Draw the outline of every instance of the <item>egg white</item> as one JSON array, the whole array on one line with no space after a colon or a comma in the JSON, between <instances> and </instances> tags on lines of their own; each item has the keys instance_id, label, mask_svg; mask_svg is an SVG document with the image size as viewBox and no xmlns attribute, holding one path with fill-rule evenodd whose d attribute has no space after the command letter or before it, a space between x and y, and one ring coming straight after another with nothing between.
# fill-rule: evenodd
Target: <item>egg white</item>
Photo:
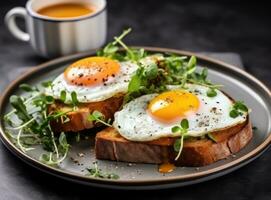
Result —
<instances>
[{"instance_id":1,"label":"egg white","mask_svg":"<svg viewBox=\"0 0 271 200\"><path fill-rule=\"evenodd\" d=\"M89 87L85 86L72 85L66 82L64 78L64 73L60 74L52 83L52 87L46 89L45 92L46 94L51 96L55 99L60 99L60 95L63 90L66 92L66 103L71 102L71 94L74 90L76 92L78 101L82 103L96 102L105 100L118 94L127 92L128 85L132 75L139 67L134 63L128 61L126 62L120 62L120 73L114 77L109 78L107 81L101 84Z\"/></svg>"},{"instance_id":2,"label":"egg white","mask_svg":"<svg viewBox=\"0 0 271 200\"><path fill-rule=\"evenodd\" d=\"M208 88L200 85L188 84L188 91L196 95L200 102L199 110L195 113L185 117L189 122L188 136L197 137L216 131L228 128L244 122L248 116L245 112L243 116L239 116L235 118L230 118L229 113L233 104L232 100L227 97L223 92L217 90L217 96L213 97L208 97L206 94ZM140 97L130 102L124 106L122 110L115 113L115 119L113 125L122 136L127 139L133 141L150 141L164 137L172 137L181 136L172 133L171 128L179 123L167 124L160 123L151 117L146 111L149 101L159 94L149 94ZM179 89L179 86L169 86L170 91L171 90Z\"/></svg>"}]
</instances>

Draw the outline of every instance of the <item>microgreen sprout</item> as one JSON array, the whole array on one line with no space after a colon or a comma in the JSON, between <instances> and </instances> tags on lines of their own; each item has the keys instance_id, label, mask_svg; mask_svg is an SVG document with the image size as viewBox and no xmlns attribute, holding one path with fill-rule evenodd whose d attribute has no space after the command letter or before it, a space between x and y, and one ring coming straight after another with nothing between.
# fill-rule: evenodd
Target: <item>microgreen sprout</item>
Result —
<instances>
[{"instance_id":1,"label":"microgreen sprout","mask_svg":"<svg viewBox=\"0 0 271 200\"><path fill-rule=\"evenodd\" d=\"M66 95L67 97L66 92L67 91L63 90L60 92L60 99L64 104L66 100Z\"/></svg>"},{"instance_id":2,"label":"microgreen sprout","mask_svg":"<svg viewBox=\"0 0 271 200\"><path fill-rule=\"evenodd\" d=\"M245 104L243 103L245 102L240 101L236 101L233 105L231 110L229 114L231 116L229 117L235 118L239 116L242 116L243 114L248 112L249 110Z\"/></svg>"},{"instance_id":3,"label":"microgreen sprout","mask_svg":"<svg viewBox=\"0 0 271 200\"><path fill-rule=\"evenodd\" d=\"M177 139L176 140L174 144L174 150L179 153L177 155L175 159L176 160L178 160L181 154L183 148L184 138L187 133L187 132L189 128L189 123L187 119L183 119L180 124L181 125L179 125L172 127L172 133L177 134L179 134L181 137Z\"/></svg>"},{"instance_id":4,"label":"microgreen sprout","mask_svg":"<svg viewBox=\"0 0 271 200\"><path fill-rule=\"evenodd\" d=\"M26 91L29 97L13 95L10 98L10 103L13 108L12 111L5 115L4 118L7 124L6 129L10 138L18 147L22 152L26 152L35 148L29 146L34 145L41 144L48 153L41 155L41 160L47 164L57 165L64 160L67 154L68 150L68 145L65 139L65 135L62 134L57 138L51 128L50 123L53 120L63 119L63 120L67 121L68 117L66 116L69 111L65 112L52 112L47 115L47 106L54 103L54 97L46 95L41 91L36 88L26 84L23 84L19 87L23 90Z\"/></svg>"},{"instance_id":5,"label":"microgreen sprout","mask_svg":"<svg viewBox=\"0 0 271 200\"><path fill-rule=\"evenodd\" d=\"M98 122L110 127L113 127L111 126L113 125L109 124L110 120L110 118L106 123L104 114L96 110L94 111L88 116L88 120L94 122L94 123L98 123Z\"/></svg>"},{"instance_id":6,"label":"microgreen sprout","mask_svg":"<svg viewBox=\"0 0 271 200\"><path fill-rule=\"evenodd\" d=\"M76 108L78 106L79 102L77 98L77 95L75 91L74 90L71 94L71 98L73 107Z\"/></svg>"},{"instance_id":7,"label":"microgreen sprout","mask_svg":"<svg viewBox=\"0 0 271 200\"><path fill-rule=\"evenodd\" d=\"M92 168L87 168L85 169L89 172L85 175L97 178L108 179L119 179L119 175L118 175L114 173L108 173L102 172L102 170L98 168L97 162L94 162L94 167Z\"/></svg>"},{"instance_id":8,"label":"microgreen sprout","mask_svg":"<svg viewBox=\"0 0 271 200\"><path fill-rule=\"evenodd\" d=\"M40 161L48 165L52 165L53 166L58 165L62 162L64 161L67 156L69 149L70 145L67 142L66 135L62 132L59 137L58 142L58 147L55 147L58 152L59 150L59 153L55 154L53 152L45 153L40 156ZM63 155L61 156L61 158L59 154Z\"/></svg>"},{"instance_id":9,"label":"microgreen sprout","mask_svg":"<svg viewBox=\"0 0 271 200\"><path fill-rule=\"evenodd\" d=\"M209 88L207 91L207 96L210 97L215 97L217 94L216 90L213 88Z\"/></svg>"}]
</instances>

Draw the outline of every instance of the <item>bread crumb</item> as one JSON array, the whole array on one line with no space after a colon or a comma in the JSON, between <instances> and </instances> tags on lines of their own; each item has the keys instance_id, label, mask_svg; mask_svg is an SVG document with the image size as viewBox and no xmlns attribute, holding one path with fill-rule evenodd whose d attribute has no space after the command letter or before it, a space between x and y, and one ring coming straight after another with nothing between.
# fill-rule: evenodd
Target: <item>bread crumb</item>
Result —
<instances>
[{"instance_id":1,"label":"bread crumb","mask_svg":"<svg viewBox=\"0 0 271 200\"><path fill-rule=\"evenodd\" d=\"M86 155L83 153L78 153L77 155L80 157L84 157Z\"/></svg>"}]
</instances>

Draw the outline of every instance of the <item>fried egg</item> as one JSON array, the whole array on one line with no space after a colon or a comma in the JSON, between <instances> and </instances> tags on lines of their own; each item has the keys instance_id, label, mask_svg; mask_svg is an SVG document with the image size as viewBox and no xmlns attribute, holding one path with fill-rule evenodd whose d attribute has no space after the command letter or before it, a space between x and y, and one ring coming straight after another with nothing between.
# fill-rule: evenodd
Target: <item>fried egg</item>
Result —
<instances>
[{"instance_id":1,"label":"fried egg","mask_svg":"<svg viewBox=\"0 0 271 200\"><path fill-rule=\"evenodd\" d=\"M52 83L51 87L46 89L45 94L52 96L56 99L60 99L62 90L66 92L66 102L71 102L71 94L73 91L76 92L78 101L84 103L102 101L116 95L120 93L124 93L127 91L128 85L132 75L138 68L136 64L128 61L126 62L120 62L104 57L89 57L80 60L72 64L65 69L64 73L60 74Z\"/></svg>"},{"instance_id":2,"label":"fried egg","mask_svg":"<svg viewBox=\"0 0 271 200\"><path fill-rule=\"evenodd\" d=\"M234 102L222 92L217 90L217 95L214 97L208 97L207 95L208 87L192 84L188 84L186 90L181 89L179 86L169 86L167 91L160 94L151 94L145 95L133 100L125 105L122 110L115 113L115 119L113 125L124 138L133 141L150 141L164 137L176 137L181 135L172 132L171 130L173 126L179 125L182 119L187 119L189 123L188 136L197 137L216 131L228 128L244 122L247 117L247 113L232 119L229 114Z\"/></svg>"}]
</instances>

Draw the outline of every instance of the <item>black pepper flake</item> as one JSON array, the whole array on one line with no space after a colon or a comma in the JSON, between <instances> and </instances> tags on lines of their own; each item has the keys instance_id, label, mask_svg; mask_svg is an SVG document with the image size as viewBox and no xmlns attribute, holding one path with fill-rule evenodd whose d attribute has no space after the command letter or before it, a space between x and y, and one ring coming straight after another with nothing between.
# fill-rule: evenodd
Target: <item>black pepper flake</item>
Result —
<instances>
[{"instance_id":1,"label":"black pepper flake","mask_svg":"<svg viewBox=\"0 0 271 200\"><path fill-rule=\"evenodd\" d=\"M204 125L204 122L202 121L198 123L198 126L201 127Z\"/></svg>"},{"instance_id":2,"label":"black pepper flake","mask_svg":"<svg viewBox=\"0 0 271 200\"><path fill-rule=\"evenodd\" d=\"M83 77L84 75L85 74L81 73L77 76L79 76L79 78Z\"/></svg>"},{"instance_id":3,"label":"black pepper flake","mask_svg":"<svg viewBox=\"0 0 271 200\"><path fill-rule=\"evenodd\" d=\"M210 111L216 113L217 109L216 107L212 107Z\"/></svg>"}]
</instances>

